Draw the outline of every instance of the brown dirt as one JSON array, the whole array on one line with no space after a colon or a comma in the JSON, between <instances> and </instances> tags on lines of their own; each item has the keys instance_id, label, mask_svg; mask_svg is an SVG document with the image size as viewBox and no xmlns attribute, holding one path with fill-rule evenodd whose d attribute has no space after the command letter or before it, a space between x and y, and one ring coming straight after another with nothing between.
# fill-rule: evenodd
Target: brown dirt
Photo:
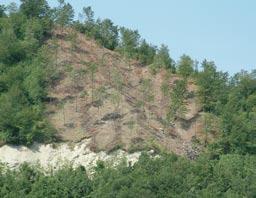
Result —
<instances>
[{"instance_id":1,"label":"brown dirt","mask_svg":"<svg viewBox=\"0 0 256 198\"><path fill-rule=\"evenodd\" d=\"M84 138L92 137L91 148L95 150L111 150L118 147L128 150L136 144L157 145L165 150L174 152L178 154L184 154L185 152L183 147L184 143L191 142L192 136L200 136L201 132L200 108L195 96L187 100L187 107L188 111L183 119L179 119L175 122L175 126L166 129L161 123L160 119L165 117L167 109L167 98L163 96L160 87L166 75L166 71L161 71L154 76L150 72L148 67L142 67L135 61L131 61L130 68L127 62L118 53L102 48L95 42L78 33L78 44L75 52L71 52L71 43L66 39L72 30L66 30L63 35L65 39L58 40L60 47L58 50L58 64L57 68L61 75L60 79L49 91L49 96L58 102L48 103L49 117L51 122L57 130L60 138L66 141L78 141ZM81 76L74 81L71 76L74 71L81 74L82 70L88 71L88 64L82 64L86 62L90 63L92 62L98 64L98 70L95 75L94 90L104 86L106 94L102 99L102 104L98 109L92 101L92 84L89 74ZM142 99L141 88L141 80L146 78L152 79L153 84L152 89L154 92L155 100L149 104L145 104L145 111L137 107L138 101ZM122 91L117 91L112 81L111 76L117 70L123 79L123 87ZM118 112L122 117L115 120L101 121L105 115L114 112ZM117 107L111 100L113 93L120 94L120 103ZM188 84L188 90L192 92L196 92L196 86L191 79ZM171 74L169 81L170 87L179 77ZM59 35L60 31L56 30L55 34ZM82 96L86 92L88 96Z\"/></svg>"}]
</instances>

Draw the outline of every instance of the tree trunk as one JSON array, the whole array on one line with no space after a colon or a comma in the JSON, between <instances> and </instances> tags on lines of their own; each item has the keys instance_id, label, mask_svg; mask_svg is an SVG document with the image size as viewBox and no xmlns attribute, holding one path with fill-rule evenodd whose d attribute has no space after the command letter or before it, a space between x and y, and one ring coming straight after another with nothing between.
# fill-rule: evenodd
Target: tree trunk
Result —
<instances>
[{"instance_id":1,"label":"tree trunk","mask_svg":"<svg viewBox=\"0 0 256 198\"><path fill-rule=\"evenodd\" d=\"M78 112L78 104L77 103L78 103L77 99L77 95L76 97L76 104L75 111Z\"/></svg>"},{"instance_id":2,"label":"tree trunk","mask_svg":"<svg viewBox=\"0 0 256 198\"><path fill-rule=\"evenodd\" d=\"M92 72L91 79L91 86L92 84L91 92L91 96L92 102L93 104L94 97L93 93L94 95L94 81L93 77L94 79L93 74Z\"/></svg>"},{"instance_id":3,"label":"tree trunk","mask_svg":"<svg viewBox=\"0 0 256 198\"><path fill-rule=\"evenodd\" d=\"M65 123L66 120L65 115L65 108L63 107L62 111L63 115L63 120L65 126L66 121Z\"/></svg>"}]
</instances>

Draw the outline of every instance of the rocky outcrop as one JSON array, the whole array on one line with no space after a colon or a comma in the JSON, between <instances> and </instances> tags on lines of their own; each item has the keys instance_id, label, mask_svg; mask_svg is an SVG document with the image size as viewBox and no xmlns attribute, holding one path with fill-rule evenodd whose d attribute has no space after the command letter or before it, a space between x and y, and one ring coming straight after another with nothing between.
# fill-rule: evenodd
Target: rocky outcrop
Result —
<instances>
[{"instance_id":1,"label":"rocky outcrop","mask_svg":"<svg viewBox=\"0 0 256 198\"><path fill-rule=\"evenodd\" d=\"M127 159L127 162L132 165L138 160L141 153L139 152L134 153L130 154L122 150L118 150L109 154L105 152L100 152L96 153L91 151L88 146L90 139L86 139L78 143L74 143L73 145L65 143L59 144L45 144L47 145L39 144L35 144L30 148L23 146L15 146L5 145L0 148L0 162L5 164L8 167L12 169L18 168L21 164L26 163L33 165L38 165L44 169L58 169L64 165L69 164L75 167L82 165L88 170L91 170L95 166L97 161L101 160L109 163L115 166L119 163L124 159Z\"/></svg>"}]
</instances>

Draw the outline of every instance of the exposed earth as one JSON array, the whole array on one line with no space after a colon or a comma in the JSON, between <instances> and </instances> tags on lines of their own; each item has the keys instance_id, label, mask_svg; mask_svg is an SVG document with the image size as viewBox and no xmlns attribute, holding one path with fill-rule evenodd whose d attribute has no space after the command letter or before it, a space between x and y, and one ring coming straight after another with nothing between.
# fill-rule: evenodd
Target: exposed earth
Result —
<instances>
[{"instance_id":1,"label":"exposed earth","mask_svg":"<svg viewBox=\"0 0 256 198\"><path fill-rule=\"evenodd\" d=\"M59 78L49 91L49 101L47 105L48 112L47 115L53 125L57 130L58 137L63 141L74 142L78 142L82 139L86 138L90 138L90 149L95 152L102 151L109 151L121 148L126 151L130 152L147 149L161 149L181 155L187 154L192 146L191 139L200 139L202 135L202 121L200 111L200 107L195 96L196 86L193 80L189 80L187 89L191 96L186 101L187 111L185 115L177 119L173 125L168 127L164 126L163 121L166 116L168 108L168 98L163 95L161 88L163 81L168 78L167 84L172 88L175 82L180 78L175 75L167 76L169 75L164 69L155 75L151 74L149 68L141 65L135 61L129 61L119 55L119 53L111 51L101 47L94 41L85 37L85 36L76 32L76 46L74 50L71 43L68 38L72 30L67 30L64 34L59 31L55 32L59 48L56 54L58 62L56 64L58 72ZM146 79L151 79L151 86L149 91L153 93L154 100L145 103L143 107L140 103L143 99L142 81ZM93 74L91 67L94 64L97 68ZM52 41L48 45L53 46Z\"/></svg>"},{"instance_id":2,"label":"exposed earth","mask_svg":"<svg viewBox=\"0 0 256 198\"><path fill-rule=\"evenodd\" d=\"M81 165L85 167L89 172L93 171L93 167L95 166L97 161L103 161L115 166L119 163L124 159L132 165L138 160L141 153L137 152L130 154L122 150L118 150L110 154L103 151L96 153L91 151L88 146L90 141L91 140L87 139L75 144L71 145L67 143L62 143L57 145L51 144L45 144L47 145L39 144L35 144L29 148L24 146L15 146L5 145L0 148L0 161L8 167L12 169L18 168L21 164L25 163L29 163L31 166L36 165L46 170L57 170L64 165L70 165L76 167Z\"/></svg>"},{"instance_id":3,"label":"exposed earth","mask_svg":"<svg viewBox=\"0 0 256 198\"><path fill-rule=\"evenodd\" d=\"M63 31L55 30L56 40L48 41L48 47L53 48L57 43L58 47L54 56L57 75L56 82L50 86L46 103L47 109L46 115L56 131L56 135L60 142L52 144L34 144L30 147L5 145L0 148L0 161L11 168L16 168L23 163L37 164L44 169L48 168L57 169L62 165L68 163L74 166L82 165L89 169L93 167L99 159L117 165L124 157L131 165L137 161L142 151L149 151L153 153L161 151L172 152L193 159L200 153L200 144L194 144L202 142L204 138L203 127L203 118L196 95L197 87L192 79L188 80L187 90L190 96L185 101L187 111L184 115L177 117L171 125L166 126L165 120L168 109L169 98L164 95L161 90L163 83L167 83L171 90L174 86L176 81L181 78L176 75L170 74L163 69L156 74L152 74L149 67L143 66L136 61L124 59L118 52L114 52L101 47L94 41L70 29ZM69 36L75 33L76 37L76 47L72 46ZM150 81L150 87L145 91L142 86L146 79ZM140 102L145 100L145 93L153 95L150 101L144 103Z\"/></svg>"}]
</instances>

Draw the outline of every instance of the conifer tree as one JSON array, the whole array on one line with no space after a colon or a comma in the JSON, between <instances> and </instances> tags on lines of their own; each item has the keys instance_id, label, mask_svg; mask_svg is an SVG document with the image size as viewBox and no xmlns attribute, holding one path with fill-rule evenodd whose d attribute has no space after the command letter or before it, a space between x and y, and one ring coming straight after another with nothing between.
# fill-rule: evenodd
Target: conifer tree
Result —
<instances>
[{"instance_id":1,"label":"conifer tree","mask_svg":"<svg viewBox=\"0 0 256 198\"><path fill-rule=\"evenodd\" d=\"M62 31L63 33L63 28L68 25L73 21L74 15L74 11L72 7L69 3L65 3L65 0L58 0L59 6L54 10L55 18L55 22L60 25Z\"/></svg>"},{"instance_id":2,"label":"conifer tree","mask_svg":"<svg viewBox=\"0 0 256 198\"><path fill-rule=\"evenodd\" d=\"M94 98L94 89L95 73L96 73L98 69L98 65L97 64L92 62L93 63L89 63L88 70L90 72L91 84L91 101L93 104Z\"/></svg>"},{"instance_id":3,"label":"conifer tree","mask_svg":"<svg viewBox=\"0 0 256 198\"><path fill-rule=\"evenodd\" d=\"M180 58L180 59L177 65L177 73L178 73L185 78L187 78L193 74L194 62L190 57L186 55L182 55Z\"/></svg>"},{"instance_id":4,"label":"conifer tree","mask_svg":"<svg viewBox=\"0 0 256 198\"><path fill-rule=\"evenodd\" d=\"M169 110L167 114L167 119L173 126L174 121L179 117L184 117L185 114L187 110L185 102L186 97L187 93L187 87L186 89L187 84L185 80L177 80L175 83L175 85L171 93L170 101L169 106Z\"/></svg>"},{"instance_id":5,"label":"conifer tree","mask_svg":"<svg viewBox=\"0 0 256 198\"><path fill-rule=\"evenodd\" d=\"M174 62L171 58L169 54L169 50L167 46L162 44L158 50L154 58L154 61L152 65L151 66L151 71L152 69L153 73L157 73L158 70L162 68L168 69L169 70L173 73L175 73L175 66Z\"/></svg>"}]
</instances>

